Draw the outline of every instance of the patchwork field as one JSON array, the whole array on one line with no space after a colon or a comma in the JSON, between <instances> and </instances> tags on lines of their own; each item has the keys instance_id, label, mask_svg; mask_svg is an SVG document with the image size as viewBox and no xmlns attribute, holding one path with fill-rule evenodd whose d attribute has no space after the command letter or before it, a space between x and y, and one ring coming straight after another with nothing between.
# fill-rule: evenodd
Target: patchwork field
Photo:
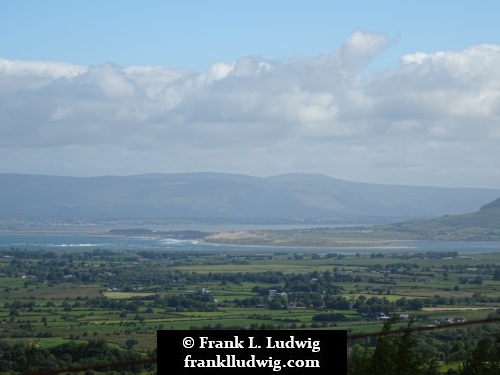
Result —
<instances>
[{"instance_id":1,"label":"patchwork field","mask_svg":"<svg viewBox=\"0 0 500 375\"><path fill-rule=\"evenodd\" d=\"M435 325L445 318L472 320L498 316L497 308L500 302L500 254L478 254L467 258L455 253L422 253L364 254L340 255L334 252L275 253L263 255L256 249L243 254L195 254L159 252L144 252L140 253L103 251L79 252L78 253L0 250L0 341L10 344L36 342L41 347L49 348L66 343L84 343L99 339L120 350L129 350L144 356L156 349L156 330L177 329L346 329L350 334L376 332L382 330L384 316L402 316L402 326L411 318L413 326Z\"/></svg>"}]
</instances>

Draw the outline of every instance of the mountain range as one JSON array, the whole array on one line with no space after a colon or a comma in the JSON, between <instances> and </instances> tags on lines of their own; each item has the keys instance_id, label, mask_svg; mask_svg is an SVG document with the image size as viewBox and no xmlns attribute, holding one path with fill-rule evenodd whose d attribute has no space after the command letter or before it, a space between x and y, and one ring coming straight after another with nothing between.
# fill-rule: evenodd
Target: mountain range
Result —
<instances>
[{"instance_id":1,"label":"mountain range","mask_svg":"<svg viewBox=\"0 0 500 375\"><path fill-rule=\"evenodd\" d=\"M73 220L78 219L126 219L175 218L232 219L250 218L264 221L273 219L294 220L360 220L372 218L381 222L394 222L414 218L430 218L468 213L488 204L500 204L500 189L422 187L418 186L374 184L347 181L316 174L287 174L263 178L236 174L210 173L178 173L174 174L147 174L128 176L79 177L18 174L0 174L0 218L43 219Z\"/></svg>"}]
</instances>

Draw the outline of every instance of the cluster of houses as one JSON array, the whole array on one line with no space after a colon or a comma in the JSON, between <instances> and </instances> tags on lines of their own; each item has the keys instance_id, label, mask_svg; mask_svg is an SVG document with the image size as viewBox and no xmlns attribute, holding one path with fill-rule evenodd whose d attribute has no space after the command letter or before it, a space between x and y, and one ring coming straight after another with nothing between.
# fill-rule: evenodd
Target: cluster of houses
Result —
<instances>
[{"instance_id":1,"label":"cluster of houses","mask_svg":"<svg viewBox=\"0 0 500 375\"><path fill-rule=\"evenodd\" d=\"M467 322L468 321L464 318L441 318L443 319L435 320L434 323L438 325L441 324L462 324Z\"/></svg>"},{"instance_id":2,"label":"cluster of houses","mask_svg":"<svg viewBox=\"0 0 500 375\"><path fill-rule=\"evenodd\" d=\"M444 324L462 324L467 322L468 321L464 318L458 317L460 318L446 317L448 318L443 318L438 320L434 320L433 324L437 325ZM390 319L391 317L382 312L378 312L373 314L373 318L378 321L384 321ZM403 320L406 320L410 318L409 314L401 314L400 313L399 318Z\"/></svg>"},{"instance_id":3,"label":"cluster of houses","mask_svg":"<svg viewBox=\"0 0 500 375\"><path fill-rule=\"evenodd\" d=\"M276 290L269 290L268 293L269 291L269 296L278 296L278 295L283 297L287 297L287 293L285 292L279 292Z\"/></svg>"},{"instance_id":4,"label":"cluster of houses","mask_svg":"<svg viewBox=\"0 0 500 375\"><path fill-rule=\"evenodd\" d=\"M384 312L377 312L373 314L373 318L378 321L384 321L390 319L391 317L386 315ZM410 318L409 314L400 314L399 317L399 319L406 320Z\"/></svg>"}]
</instances>

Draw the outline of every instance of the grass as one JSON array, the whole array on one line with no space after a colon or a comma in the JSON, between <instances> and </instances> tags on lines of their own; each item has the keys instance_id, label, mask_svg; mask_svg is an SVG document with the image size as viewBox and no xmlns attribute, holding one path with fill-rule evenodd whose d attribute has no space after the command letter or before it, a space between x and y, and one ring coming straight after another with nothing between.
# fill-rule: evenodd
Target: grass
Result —
<instances>
[{"instance_id":1,"label":"grass","mask_svg":"<svg viewBox=\"0 0 500 375\"><path fill-rule=\"evenodd\" d=\"M135 338L139 341L138 350L150 350L156 346L156 329L189 329L209 326L238 327L277 327L289 329L293 323L298 330L303 324L310 330L314 315L327 311L344 314L349 321L343 322L319 324L320 329L347 329L351 332L378 332L382 326L382 322L368 321L354 310L307 309L271 310L260 308L238 308L233 304L234 300L258 296L251 290L257 285L268 289L286 286L245 281L238 283L214 281L180 284L149 284L134 283L146 291L137 292L107 291L113 285L113 278L108 278L104 281L85 284L67 282L52 284L14 277L0 277L0 313L1 335L10 340L9 336L18 335L20 340L32 339L38 335L53 335L40 340L41 345L56 345L67 342L101 338L123 348L127 339ZM393 302L403 297L410 299L440 296L444 297L469 298L476 294L500 299L500 287L497 281L492 280L492 267L488 271L482 264L500 264L500 254L476 254L473 259L403 259L394 253L374 258L367 254L356 256L356 252L341 259L334 257L326 258L324 253L320 253L320 259L312 259L312 251L304 251L304 259L291 259L292 255L283 254L264 260L252 257L259 249L249 251L246 258L244 253L237 253L246 264L212 264L224 261L218 254L180 261L178 266L168 265L141 260L146 266L134 266L134 272L172 272L176 271L202 274L279 272L285 274L300 274L338 270L352 271L350 280L335 282L331 284L343 288L342 295L353 303L360 296L384 298ZM128 311L124 315L121 308L91 308L86 305L86 300L101 296L114 300L130 301L134 297L148 297L159 293L160 298L193 293L200 287L209 289L212 297L218 301L218 312L189 312L177 311L157 306L147 310L148 299L134 311ZM434 320L449 316L462 317L471 320L480 319L495 311L495 303L483 304L472 305L438 305L410 314L419 316L419 324L428 324ZM401 264L412 264L411 271L395 273L386 265ZM14 317L9 306L15 301L35 304L32 308L20 307ZM483 277L483 284L461 284L460 279L464 277L475 278L478 274ZM112 261L115 268L130 268L129 259L122 262L115 256ZM480 267L480 272L466 271L462 267ZM65 309L64 303L70 303L71 309ZM444 266L448 267L448 276L444 274ZM387 273L374 273L375 268ZM107 263L103 261L98 263L105 268ZM9 265L4 259L2 265ZM460 290L453 290L458 285ZM74 306L79 301L80 307Z\"/></svg>"},{"instance_id":2,"label":"grass","mask_svg":"<svg viewBox=\"0 0 500 375\"><path fill-rule=\"evenodd\" d=\"M135 297L142 297L155 295L155 293L147 292L102 292L102 295L109 298L114 299L129 299Z\"/></svg>"},{"instance_id":3,"label":"grass","mask_svg":"<svg viewBox=\"0 0 500 375\"><path fill-rule=\"evenodd\" d=\"M316 264L302 264L296 261L294 265L293 262L282 262L269 264L263 263L261 264L257 263L249 265L235 265L231 264L213 265L204 265L182 266L176 268L182 271L191 272L195 272L205 274L210 273L227 273L250 272L266 272L303 273L317 271L324 271L329 269L328 265L319 266Z\"/></svg>"}]
</instances>

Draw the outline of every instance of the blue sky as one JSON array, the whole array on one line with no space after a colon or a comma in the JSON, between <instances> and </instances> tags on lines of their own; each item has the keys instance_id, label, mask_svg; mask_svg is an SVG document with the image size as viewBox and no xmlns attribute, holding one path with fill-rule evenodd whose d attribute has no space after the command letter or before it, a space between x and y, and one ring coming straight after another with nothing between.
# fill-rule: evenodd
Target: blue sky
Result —
<instances>
[{"instance_id":1,"label":"blue sky","mask_svg":"<svg viewBox=\"0 0 500 375\"><path fill-rule=\"evenodd\" d=\"M1 1L0 6L0 173L33 173L63 175L93 175L211 171L266 176L293 172L320 173L341 179L378 183L497 188L500 182L499 152L500 80L500 29L498 22L500 2L488 1L251 1L94 1Z\"/></svg>"},{"instance_id":2,"label":"blue sky","mask_svg":"<svg viewBox=\"0 0 500 375\"><path fill-rule=\"evenodd\" d=\"M221 0L207 1L139 1L135 0L33 1L4 1L0 3L0 22L2 31L0 35L1 55L6 58L28 60L54 60L79 64L96 65L111 61L121 66L136 65L165 65L170 67L200 71L219 61L232 62L243 56L254 55L269 59L285 59L303 56L314 56L331 52L358 28L367 32L386 33L392 43L385 56L381 56L385 66L397 64L400 55L417 51L432 52L443 50L460 50L474 44L487 43L500 43L500 35L497 31L500 3L493 1L343 1L253 1L249 2Z\"/></svg>"}]
</instances>

